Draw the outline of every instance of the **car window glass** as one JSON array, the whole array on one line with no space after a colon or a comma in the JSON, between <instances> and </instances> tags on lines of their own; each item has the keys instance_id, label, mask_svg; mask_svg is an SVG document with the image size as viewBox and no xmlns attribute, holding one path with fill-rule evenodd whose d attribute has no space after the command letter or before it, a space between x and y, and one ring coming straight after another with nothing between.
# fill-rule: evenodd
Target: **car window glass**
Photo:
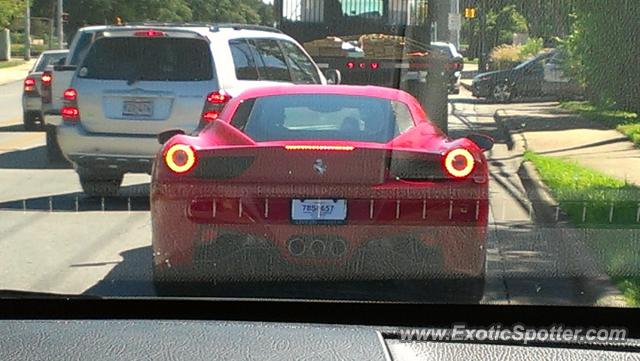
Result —
<instances>
[{"instance_id":1,"label":"car window glass","mask_svg":"<svg viewBox=\"0 0 640 361\"><path fill-rule=\"evenodd\" d=\"M282 51L276 40L270 39L255 39L253 40L261 62L258 62L258 72L263 80L280 81L291 81L291 75Z\"/></svg>"},{"instance_id":2,"label":"car window glass","mask_svg":"<svg viewBox=\"0 0 640 361\"><path fill-rule=\"evenodd\" d=\"M312 62L302 50L292 43L288 41L281 41L280 43L282 47L290 68L292 80L295 83L319 83L320 79L316 68Z\"/></svg>"},{"instance_id":3,"label":"car window glass","mask_svg":"<svg viewBox=\"0 0 640 361\"><path fill-rule=\"evenodd\" d=\"M93 33L87 32L83 32L77 40L76 44L72 44L73 54L69 61L69 65L79 65L86 54L89 47L91 43L93 37Z\"/></svg>"},{"instance_id":4,"label":"car window glass","mask_svg":"<svg viewBox=\"0 0 640 361\"><path fill-rule=\"evenodd\" d=\"M41 59L38 63L36 68L35 69L36 72L40 72L44 71L47 66L50 65L56 64L60 59L64 58L66 54L62 53L58 54L44 54Z\"/></svg>"},{"instance_id":5,"label":"car window glass","mask_svg":"<svg viewBox=\"0 0 640 361\"><path fill-rule=\"evenodd\" d=\"M258 80L259 76L255 60L255 47L252 43L248 42L244 39L235 39L228 42L231 50L237 79L242 80Z\"/></svg>"},{"instance_id":6,"label":"car window glass","mask_svg":"<svg viewBox=\"0 0 640 361\"><path fill-rule=\"evenodd\" d=\"M170 38L139 38L124 37L120 38L104 38L96 41L89 52L82 66L79 76L87 78L110 80L147 81L199 81L210 80L213 76L212 61L209 46L206 42L198 39Z\"/></svg>"},{"instance_id":7,"label":"car window glass","mask_svg":"<svg viewBox=\"0 0 640 361\"><path fill-rule=\"evenodd\" d=\"M272 96L257 99L253 105L253 109L249 112L243 109L243 116L249 117L246 121L234 118L235 124L246 123L244 130L247 135L257 141L292 140L348 140L383 143L387 142L397 134L399 128L406 130L408 126L406 116L410 116L406 105L385 99L362 96L352 96L325 94L316 95L297 94L284 96Z\"/></svg>"}]
</instances>

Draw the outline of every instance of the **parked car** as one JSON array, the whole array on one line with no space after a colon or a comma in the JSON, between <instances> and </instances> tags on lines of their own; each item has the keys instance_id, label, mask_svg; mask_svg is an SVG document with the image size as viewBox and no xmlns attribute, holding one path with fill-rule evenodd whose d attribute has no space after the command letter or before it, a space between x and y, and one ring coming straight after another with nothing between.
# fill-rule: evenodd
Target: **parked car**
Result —
<instances>
[{"instance_id":1,"label":"parked car","mask_svg":"<svg viewBox=\"0 0 640 361\"><path fill-rule=\"evenodd\" d=\"M152 240L155 284L160 292L173 292L173 282L187 284L257 281L367 280L402 279L447 279L462 287L456 295L478 299L483 290L485 257L484 248L488 216L488 170L483 151L491 148L493 140L480 136L450 140L429 120L417 100L407 93L396 89L368 86L303 85L252 89L231 100L218 119L195 136L184 135L179 131L169 131L158 137L161 142L175 133L157 154L151 185Z\"/></svg>"},{"instance_id":2,"label":"parked car","mask_svg":"<svg viewBox=\"0 0 640 361\"><path fill-rule=\"evenodd\" d=\"M448 90L449 94L460 94L460 81L464 64L464 59L453 44L444 42L432 42L431 47L443 53L449 60L446 66L448 85Z\"/></svg>"},{"instance_id":3,"label":"parked car","mask_svg":"<svg viewBox=\"0 0 640 361\"><path fill-rule=\"evenodd\" d=\"M472 94L476 97L481 97L500 102L506 102L518 97L543 96L551 96L563 98L573 98L581 96L583 92L582 87L573 79L566 77L562 69L562 65L564 61L564 55L560 50L553 50L544 52L526 61L511 69L478 74L472 81Z\"/></svg>"},{"instance_id":4,"label":"parked car","mask_svg":"<svg viewBox=\"0 0 640 361\"><path fill-rule=\"evenodd\" d=\"M22 101L23 113L23 122L25 130L35 130L44 125L44 119L41 107L40 84L42 75L46 67L58 62L66 56L68 52L67 50L51 50L42 52L32 67L24 81Z\"/></svg>"},{"instance_id":5,"label":"parked car","mask_svg":"<svg viewBox=\"0 0 640 361\"><path fill-rule=\"evenodd\" d=\"M64 92L65 104L61 111L63 122L58 128L58 139L65 157L73 163L85 193L92 196L109 196L117 194L125 173L134 172L150 173L152 163L159 146L155 140L157 134L167 129L178 128L190 134L215 120L226 103L243 90L265 84L283 82L291 84L301 83L326 84L326 80L317 66L300 45L288 36L273 28L247 25L220 26L207 27L167 27L159 26L142 29L113 29L104 32L93 43L71 82L71 87Z\"/></svg>"}]
</instances>

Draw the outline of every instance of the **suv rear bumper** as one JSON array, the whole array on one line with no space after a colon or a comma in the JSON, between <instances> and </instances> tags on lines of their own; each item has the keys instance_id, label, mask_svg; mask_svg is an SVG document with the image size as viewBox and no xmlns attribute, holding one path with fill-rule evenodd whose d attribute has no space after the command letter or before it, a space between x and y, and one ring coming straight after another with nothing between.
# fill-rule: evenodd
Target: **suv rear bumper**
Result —
<instances>
[{"instance_id":1,"label":"suv rear bumper","mask_svg":"<svg viewBox=\"0 0 640 361\"><path fill-rule=\"evenodd\" d=\"M155 136L144 135L96 133L89 132L81 125L71 125L62 123L57 129L58 141L64 155L77 167L118 171L124 173L150 173L153 161L160 146Z\"/></svg>"}]
</instances>

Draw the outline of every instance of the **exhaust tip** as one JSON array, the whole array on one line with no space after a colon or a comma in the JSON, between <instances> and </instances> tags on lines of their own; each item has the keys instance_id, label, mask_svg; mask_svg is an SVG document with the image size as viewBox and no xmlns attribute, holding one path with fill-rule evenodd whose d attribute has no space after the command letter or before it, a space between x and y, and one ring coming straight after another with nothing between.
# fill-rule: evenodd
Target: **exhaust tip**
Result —
<instances>
[{"instance_id":1,"label":"exhaust tip","mask_svg":"<svg viewBox=\"0 0 640 361\"><path fill-rule=\"evenodd\" d=\"M301 256L305 251L306 245L305 247L305 242L300 238L291 238L288 243L287 248L290 254L294 256Z\"/></svg>"}]
</instances>

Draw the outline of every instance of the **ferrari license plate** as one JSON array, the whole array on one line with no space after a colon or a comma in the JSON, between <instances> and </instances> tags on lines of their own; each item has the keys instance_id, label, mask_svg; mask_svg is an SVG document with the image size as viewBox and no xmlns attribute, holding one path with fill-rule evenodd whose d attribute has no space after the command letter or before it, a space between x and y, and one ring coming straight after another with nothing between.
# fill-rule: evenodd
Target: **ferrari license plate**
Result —
<instances>
[{"instance_id":1,"label":"ferrari license plate","mask_svg":"<svg viewBox=\"0 0 640 361\"><path fill-rule=\"evenodd\" d=\"M292 201L291 216L292 222L297 223L313 224L332 223L343 223L346 219L347 209L346 200L342 199L335 200L331 199L293 199Z\"/></svg>"},{"instance_id":2,"label":"ferrari license plate","mask_svg":"<svg viewBox=\"0 0 640 361\"><path fill-rule=\"evenodd\" d=\"M122 116L153 116L153 102L147 101L124 101L123 104Z\"/></svg>"}]
</instances>

